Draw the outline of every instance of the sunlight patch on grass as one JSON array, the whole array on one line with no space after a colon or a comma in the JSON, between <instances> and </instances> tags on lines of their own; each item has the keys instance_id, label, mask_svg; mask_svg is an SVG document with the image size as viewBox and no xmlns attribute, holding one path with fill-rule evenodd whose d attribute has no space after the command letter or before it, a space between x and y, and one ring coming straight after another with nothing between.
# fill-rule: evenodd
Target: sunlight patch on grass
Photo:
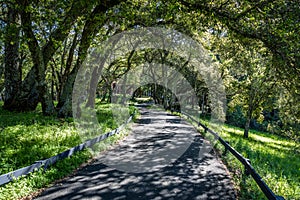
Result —
<instances>
[{"instance_id":1,"label":"sunlight patch on grass","mask_svg":"<svg viewBox=\"0 0 300 200\"><path fill-rule=\"evenodd\" d=\"M0 102L0 174L4 174L9 172L32 164L36 161L48 158L64 151L83 142L77 131L72 119L60 119L50 116L47 117L43 116L40 109L32 112L16 113L3 110ZM25 177L21 177L14 181L0 187L0 200L17 199L48 185L57 180L69 174L84 162L91 158L91 154L88 150L84 150L75 154L68 158L59 161L54 165L49 167L47 171L40 170ZM113 117L110 105L97 103L97 114L100 124L103 129L103 133L114 129L118 126ZM102 150L109 148L113 144L125 136L126 130L124 130L124 133L113 136L97 144L102 147ZM130 115L136 109L132 107L129 107Z\"/></svg>"},{"instance_id":2,"label":"sunlight patch on grass","mask_svg":"<svg viewBox=\"0 0 300 200\"><path fill-rule=\"evenodd\" d=\"M296 200L300 199L300 157L299 144L286 138L268 133L250 130L248 139L243 138L243 129L235 127L230 125L224 124L222 129L223 131L219 133L224 140L228 141L231 146L239 152L246 158L250 159L252 165L266 183L275 194L282 196L286 199L292 200ZM236 187L239 192L239 199L267 199L252 177L244 175L244 166L229 152L224 156L225 149L223 145L218 142L215 146L220 156L229 169ZM208 120L201 119L201 123L208 125ZM194 122L188 119L186 120L190 122L195 126L198 125ZM198 130L203 134L203 128L198 127Z\"/></svg>"},{"instance_id":3,"label":"sunlight patch on grass","mask_svg":"<svg viewBox=\"0 0 300 200\"><path fill-rule=\"evenodd\" d=\"M250 130L249 133L249 138L253 140L276 145L282 145L286 146L295 147L295 142L289 140L276 135L273 135L269 133L267 133L256 131ZM242 136L243 136L244 132L243 132L244 130L240 128L234 127L229 127L228 125L224 125L222 130L226 131L222 134L233 133L237 135Z\"/></svg>"},{"instance_id":4,"label":"sunlight patch on grass","mask_svg":"<svg viewBox=\"0 0 300 200\"><path fill-rule=\"evenodd\" d=\"M233 127L228 128L225 126L223 131L220 136L224 139L230 142L231 145L245 157L250 159L252 165L271 189L278 195L284 196L287 199L299 199L300 195L299 191L300 185L300 157L295 148L297 144L294 142L278 136L270 136L270 134L256 131L250 131L248 140L243 138L242 130L231 128ZM245 182L237 182L237 184L240 189L241 198L245 199L249 198L252 199L256 198L260 199L265 198L263 194L255 184L251 177L247 177ZM228 161L226 156L224 159L228 166L232 166L233 171L237 169L234 165L232 160ZM238 169L243 170L243 167Z\"/></svg>"}]
</instances>

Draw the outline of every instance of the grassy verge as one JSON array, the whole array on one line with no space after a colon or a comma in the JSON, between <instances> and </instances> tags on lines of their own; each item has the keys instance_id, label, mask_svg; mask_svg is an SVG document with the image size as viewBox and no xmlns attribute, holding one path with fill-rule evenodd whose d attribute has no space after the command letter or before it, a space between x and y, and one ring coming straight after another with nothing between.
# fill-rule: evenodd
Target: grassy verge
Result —
<instances>
[{"instance_id":1,"label":"grassy verge","mask_svg":"<svg viewBox=\"0 0 300 200\"><path fill-rule=\"evenodd\" d=\"M229 141L232 146L237 150L242 153L243 156L250 159L251 163L266 183L272 190L276 194L282 196L286 199L300 199L300 157L299 146L295 142L279 136L252 130L248 139L243 139L243 130L229 125L225 125L221 134L221 137ZM251 177L245 177L241 172L243 169L235 158L230 153L223 158L235 176L236 183L240 188L240 194L243 199L261 199L265 198L255 182ZM222 149L219 144L219 149Z\"/></svg>"},{"instance_id":2,"label":"grassy verge","mask_svg":"<svg viewBox=\"0 0 300 200\"><path fill-rule=\"evenodd\" d=\"M150 97L142 97L138 98L135 98L134 101L138 103L148 103L153 101L154 100Z\"/></svg>"},{"instance_id":3,"label":"grassy verge","mask_svg":"<svg viewBox=\"0 0 300 200\"><path fill-rule=\"evenodd\" d=\"M46 117L41 115L41 108L34 112L18 113L8 112L2 109L2 105L0 105L0 155L0 174L4 174L17 169L30 165L36 161L50 157L81 143L83 143L75 127L72 119L58 119L55 117ZM83 163L91 158L91 154L87 149L66 159L59 161L54 165L50 167L45 171L41 170L33 173L25 177L20 178L3 186L0 186L0 200L17 199L28 195L35 192L39 189L49 185L55 181L66 176L79 167ZM98 121L101 125L103 133L115 129L118 125L115 121L111 109L111 105L107 104L102 104L98 102L96 105ZM99 144L101 150L105 150L124 136L126 131L122 134L116 135L109 138ZM130 112L133 112L134 108L130 106Z\"/></svg>"},{"instance_id":4,"label":"grassy verge","mask_svg":"<svg viewBox=\"0 0 300 200\"><path fill-rule=\"evenodd\" d=\"M299 145L295 142L279 136L257 131L251 130L248 139L243 139L243 129L228 125L223 125L223 131L219 134L224 140L229 141L230 145L233 147L245 157L250 159L253 167L260 175L273 192L277 195L283 196L286 199L300 199L300 150ZM254 199L267 199L264 195L252 177L244 175L244 166L230 153L224 154L225 148L218 142L215 147L223 161L227 166L233 178L234 183L239 193L239 199L245 200ZM208 124L208 121L201 121L205 124ZM201 127L199 131L203 131Z\"/></svg>"}]
</instances>

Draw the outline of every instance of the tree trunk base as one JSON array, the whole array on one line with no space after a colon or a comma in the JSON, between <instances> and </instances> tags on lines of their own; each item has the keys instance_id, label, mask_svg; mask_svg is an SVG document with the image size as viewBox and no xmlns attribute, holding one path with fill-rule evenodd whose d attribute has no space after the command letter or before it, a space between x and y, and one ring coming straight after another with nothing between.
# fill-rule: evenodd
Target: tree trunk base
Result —
<instances>
[{"instance_id":1,"label":"tree trunk base","mask_svg":"<svg viewBox=\"0 0 300 200\"><path fill-rule=\"evenodd\" d=\"M35 110L38 104L39 100L39 95L35 92L33 92L28 95L30 96L24 97L16 97L13 99L8 99L4 101L4 105L3 107L5 110L18 112L33 111Z\"/></svg>"}]
</instances>

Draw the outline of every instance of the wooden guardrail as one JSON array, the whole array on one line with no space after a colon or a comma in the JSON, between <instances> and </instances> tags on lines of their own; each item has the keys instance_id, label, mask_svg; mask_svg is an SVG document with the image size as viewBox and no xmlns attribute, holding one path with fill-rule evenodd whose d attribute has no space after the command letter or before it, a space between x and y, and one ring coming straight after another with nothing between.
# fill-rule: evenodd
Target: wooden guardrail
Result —
<instances>
[{"instance_id":1,"label":"wooden guardrail","mask_svg":"<svg viewBox=\"0 0 300 200\"><path fill-rule=\"evenodd\" d=\"M255 170L251 164L251 162L249 159L245 158L237 151L232 147L222 138L215 132L188 114L184 112L181 113L185 115L188 117L188 118L195 122L204 129L205 132L209 132L211 134L216 138L218 138L218 140L225 148L225 150L230 152L244 165L246 173L251 175L262 191L269 200L284 200L284 198L275 194L274 193L262 179L261 177Z\"/></svg>"},{"instance_id":2,"label":"wooden guardrail","mask_svg":"<svg viewBox=\"0 0 300 200\"><path fill-rule=\"evenodd\" d=\"M84 149L88 147L92 147L95 144L113 135L120 133L120 132L132 119L135 113L135 111L129 118L126 122L119 127L111 131L94 138L87 141L83 143L69 149L63 152L51 157L44 160L41 160L37 161L31 165L16 170L2 175L0 175L0 186L10 182L21 176L24 176L41 168L45 168L43 169L46 170L48 166L52 165L58 161L59 160L69 157L78 151L82 151Z\"/></svg>"}]
</instances>

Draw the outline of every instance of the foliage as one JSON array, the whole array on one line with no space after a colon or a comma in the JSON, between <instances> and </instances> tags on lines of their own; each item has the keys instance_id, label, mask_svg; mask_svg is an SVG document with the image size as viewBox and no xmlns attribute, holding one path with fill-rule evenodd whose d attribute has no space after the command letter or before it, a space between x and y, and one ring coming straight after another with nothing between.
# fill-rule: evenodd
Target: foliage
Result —
<instances>
[{"instance_id":1,"label":"foliage","mask_svg":"<svg viewBox=\"0 0 300 200\"><path fill-rule=\"evenodd\" d=\"M236 125L245 127L245 136L249 128L251 120L255 126L276 134L286 136L295 141L299 141L300 125L300 61L300 26L299 19L300 7L298 1L290 0L256 0L252 1L220 0L178 0L125 0L89 1L77 0L65 1L43 0L42 2L25 0L1 0L0 21L0 88L6 109L19 111L32 110L32 112L17 114L1 110L3 120L0 124L0 140L7 149L0 152L1 162L1 173L29 164L37 159L44 158L80 142L70 118L73 84L78 70L91 48L96 47L111 36L126 30L137 29L141 27L158 26L175 29L190 36L201 43L209 50L214 61L219 64L219 68L227 90L229 111L228 122L234 121ZM131 52L123 58L116 61L103 72L103 78L99 84L98 95L110 102L112 90L111 85L127 72L145 61L146 54L166 53L159 50L146 50L142 52ZM206 87L201 77L195 73L193 66L188 64L181 71L194 88L200 100L199 105L203 114L209 111ZM178 55L168 54L164 62L179 68L186 62ZM107 117L113 114L109 111L97 119L108 124L112 128L118 126ZM40 108L36 109L38 102L42 103L43 115L55 114L66 119L41 116ZM156 91L157 95L167 91L160 88ZM249 140L238 142L252 144L251 134ZM23 158L21 154L28 151L33 155L26 154ZM56 109L53 104L56 99ZM54 137L56 141L50 142ZM98 103L100 107L105 105Z\"/></svg>"},{"instance_id":2,"label":"foliage","mask_svg":"<svg viewBox=\"0 0 300 200\"><path fill-rule=\"evenodd\" d=\"M245 116L243 115L242 108L240 106L236 106L227 110L226 119L226 123L237 127L244 128L246 121Z\"/></svg>"},{"instance_id":3,"label":"foliage","mask_svg":"<svg viewBox=\"0 0 300 200\"><path fill-rule=\"evenodd\" d=\"M278 111L279 109L280 122L271 127L270 126L268 131L278 133L282 135L287 136L292 139L296 141L300 141L300 106L299 102L300 102L299 96L295 97L291 94L291 92L286 89L282 87L280 87L281 91L278 95L278 100L277 105Z\"/></svg>"},{"instance_id":4,"label":"foliage","mask_svg":"<svg viewBox=\"0 0 300 200\"><path fill-rule=\"evenodd\" d=\"M298 3L290 0L262 1L251 1L217 0L213 2L208 0L198 1L189 0L171 1L139 1L135 0L125 1L107 1L106 3L94 1L87 2L81 1L63 1L58 3L51 0L43 1L43 3L24 1L8 1L2 4L4 9L1 13L1 38L5 38L4 35L18 35L16 31L21 31L19 38L14 39L20 43L18 51L14 58L5 60L19 60L18 67L10 67L8 61L6 62L7 70L14 70L15 73L7 73L5 81L7 82L5 93L13 97L7 104L7 109L35 109L36 101L43 101L44 114L50 114L54 112L52 104L53 99L58 99L57 109L60 116L70 116L70 108L72 85L79 67L85 58L90 47L94 47L111 36L128 29L152 26L161 26L176 29L200 41L208 30L223 37L230 36L229 40L219 40L220 46L224 47L224 54L217 59L225 63L227 69L237 74L243 69L248 78L244 80L234 77L239 80L229 80L232 86L243 91L241 105L248 118L262 119L262 104L269 99L263 98L258 102L256 97L263 96L275 80L285 92L280 96L281 100L276 105L276 109L281 108L280 117L288 113L288 121L284 121L284 127L293 126L290 135L296 135L298 125L299 113L292 112L299 106L288 106L288 104L298 104L299 88L298 80L299 76L299 41L299 20L297 14L299 10ZM128 64L131 54L122 61L117 62L106 72L101 88L104 97L109 92L110 84L131 68ZM255 90L254 100L249 97L249 88L260 87L261 83L264 89ZM11 24L9 20L10 9L18 13ZM207 92L203 86L195 86L204 97ZM8 81L17 77L19 67L22 72L20 77L24 80ZM240 59L231 60L228 56L235 50L236 56ZM210 43L212 38L206 38L205 43ZM10 42L7 40L3 42L8 46ZM209 48L213 53L216 47ZM248 77L252 77L250 86ZM255 106L252 102L256 102L260 106ZM262 76L273 79L265 80ZM34 75L34 70L37 71L38 76ZM22 87L17 87L22 81ZM10 93L9 87L14 89ZM36 97L40 93L41 99ZM22 102L27 98L29 102ZM14 25L18 29L13 29ZM39 87L35 87L37 82ZM255 107L252 112L251 107ZM235 99L239 98L236 94Z\"/></svg>"},{"instance_id":5,"label":"foliage","mask_svg":"<svg viewBox=\"0 0 300 200\"><path fill-rule=\"evenodd\" d=\"M205 34L205 39L211 42L205 45L219 58L219 68L223 76L224 83L227 89L228 110L227 123L246 128L249 126L258 130L262 130L281 135L287 136L296 141L299 137L299 122L300 116L298 111L299 103L297 103L298 96L292 96L292 92L285 87L280 78L276 77L275 66L271 52L267 49L261 43L254 40L244 39L237 40L225 31L225 29L221 29L221 34L213 28Z\"/></svg>"}]
</instances>

